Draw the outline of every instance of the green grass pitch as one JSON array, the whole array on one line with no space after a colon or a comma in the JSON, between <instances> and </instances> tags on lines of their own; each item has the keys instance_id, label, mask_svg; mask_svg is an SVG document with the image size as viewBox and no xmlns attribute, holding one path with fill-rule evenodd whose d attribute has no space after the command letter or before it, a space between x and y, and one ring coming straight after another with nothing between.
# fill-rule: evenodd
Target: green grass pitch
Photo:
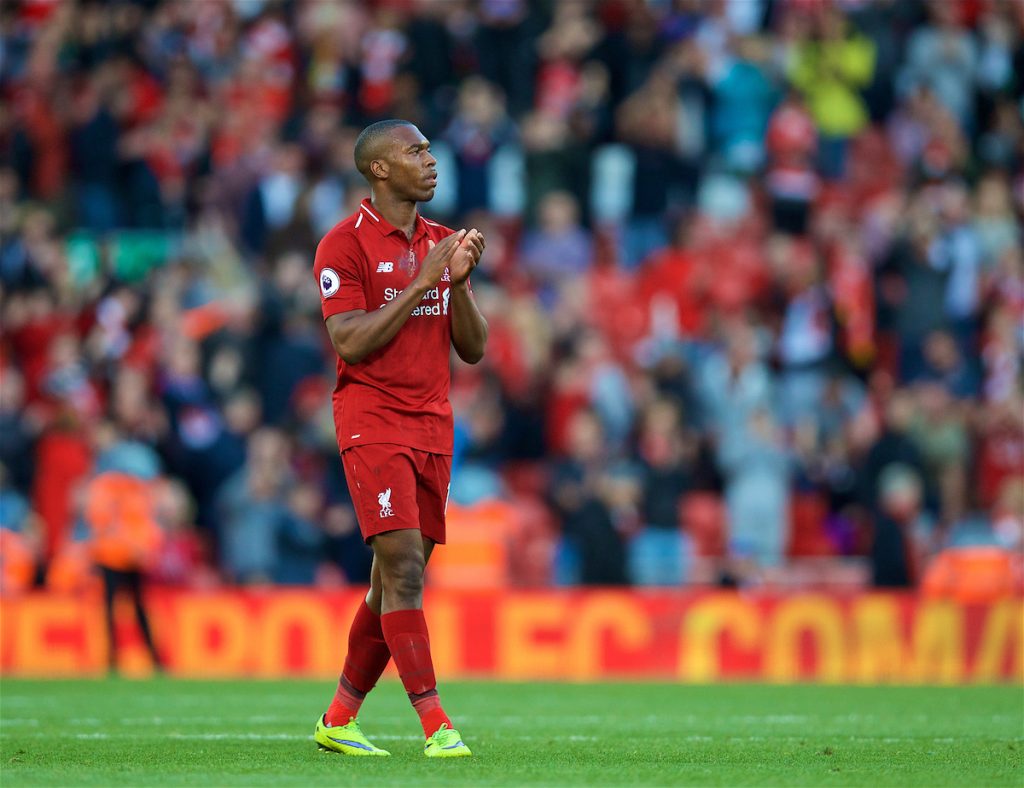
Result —
<instances>
[{"instance_id":1,"label":"green grass pitch","mask_svg":"<svg viewBox=\"0 0 1024 788\"><path fill-rule=\"evenodd\" d=\"M390 759L360 759L319 753L311 739L312 725L333 691L330 681L208 682L158 679L154 680L37 681L3 680L0 688L0 781L7 788L22 785L351 785L365 787L383 785L940 785L979 786L1024 784L1024 696L1020 687L888 688L740 685L708 686L638 683L614 684L533 684L446 682L441 686L446 707L477 757L438 763L424 759L418 722L397 682L385 682L369 697L361 716L365 733L394 754Z\"/></svg>"}]
</instances>

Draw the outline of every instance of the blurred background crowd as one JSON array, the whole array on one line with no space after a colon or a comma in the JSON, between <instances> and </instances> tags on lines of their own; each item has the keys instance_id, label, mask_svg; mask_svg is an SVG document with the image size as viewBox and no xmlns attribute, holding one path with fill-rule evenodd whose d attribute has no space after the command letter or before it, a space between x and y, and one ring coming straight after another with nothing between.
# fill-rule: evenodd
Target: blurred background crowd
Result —
<instances>
[{"instance_id":1,"label":"blurred background crowd","mask_svg":"<svg viewBox=\"0 0 1024 788\"><path fill-rule=\"evenodd\" d=\"M5 588L87 585L93 563L171 584L274 583L334 585L366 582L369 567L343 479L329 407L335 369L311 270L316 241L367 194L351 155L362 126L387 116L413 120L431 141L441 180L427 217L484 231L489 245L473 284L492 336L481 365L454 364L452 398L457 420L449 556L435 571L438 582L528 585L832 584L910 586L958 574L945 558L969 548L988 578L1019 560L1024 534L1024 255L1024 4L1010 0L60 0L16 0L0 5L0 513Z\"/></svg>"}]
</instances>

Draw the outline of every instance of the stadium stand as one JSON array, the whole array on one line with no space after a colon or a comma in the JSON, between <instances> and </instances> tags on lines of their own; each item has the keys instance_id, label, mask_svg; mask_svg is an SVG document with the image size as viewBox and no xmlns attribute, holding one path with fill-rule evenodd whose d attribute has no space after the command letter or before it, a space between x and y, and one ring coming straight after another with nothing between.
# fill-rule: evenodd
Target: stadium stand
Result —
<instances>
[{"instance_id":1,"label":"stadium stand","mask_svg":"<svg viewBox=\"0 0 1024 788\"><path fill-rule=\"evenodd\" d=\"M1024 5L1006 0L693 0L534 0L323 2L312 0L24 0L2 4L0 102L0 511L5 591L36 584L81 585L89 481L124 441L151 447L158 459L166 559L151 570L161 583L208 586L215 583L361 584L369 570L338 460L328 399L334 366L310 272L316 240L365 195L351 158L355 136L365 123L393 115L415 121L432 142L442 179L427 216L484 231L489 247L473 284L492 331L486 359L477 368L454 362L452 397L457 416L451 545L429 573L438 585L918 584L935 591L968 576L965 598L984 596L989 566L1019 588L1024 528L1024 402L1021 349L1024 344Z\"/></svg>"}]
</instances>

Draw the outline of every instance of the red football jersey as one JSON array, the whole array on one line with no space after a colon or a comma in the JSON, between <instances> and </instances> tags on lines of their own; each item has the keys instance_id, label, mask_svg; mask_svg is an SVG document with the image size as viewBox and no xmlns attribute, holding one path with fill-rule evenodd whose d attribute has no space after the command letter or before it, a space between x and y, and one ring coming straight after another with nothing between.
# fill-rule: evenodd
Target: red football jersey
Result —
<instances>
[{"instance_id":1,"label":"red football jersey","mask_svg":"<svg viewBox=\"0 0 1024 788\"><path fill-rule=\"evenodd\" d=\"M451 454L453 441L452 409L449 401L451 328L449 309L450 279L447 269L438 285L430 290L391 341L356 364L348 364L338 357L333 406L339 450L363 444L392 443L434 453ZM375 311L397 297L414 279L429 249L429 241L436 243L452 233L451 229L418 216L412 241L379 214L367 198L356 212L330 230L318 245L314 266L325 320L332 315L353 310Z\"/></svg>"}]
</instances>

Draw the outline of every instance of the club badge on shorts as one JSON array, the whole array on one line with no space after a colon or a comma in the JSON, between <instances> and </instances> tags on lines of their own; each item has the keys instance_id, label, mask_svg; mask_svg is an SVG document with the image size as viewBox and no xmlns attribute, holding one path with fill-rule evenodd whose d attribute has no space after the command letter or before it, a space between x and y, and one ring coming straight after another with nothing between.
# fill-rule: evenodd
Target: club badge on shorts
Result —
<instances>
[{"instance_id":1,"label":"club badge on shorts","mask_svg":"<svg viewBox=\"0 0 1024 788\"><path fill-rule=\"evenodd\" d=\"M393 512L390 500L392 491L390 487L378 494L378 503L380 507L380 518L393 517Z\"/></svg>"}]
</instances>

